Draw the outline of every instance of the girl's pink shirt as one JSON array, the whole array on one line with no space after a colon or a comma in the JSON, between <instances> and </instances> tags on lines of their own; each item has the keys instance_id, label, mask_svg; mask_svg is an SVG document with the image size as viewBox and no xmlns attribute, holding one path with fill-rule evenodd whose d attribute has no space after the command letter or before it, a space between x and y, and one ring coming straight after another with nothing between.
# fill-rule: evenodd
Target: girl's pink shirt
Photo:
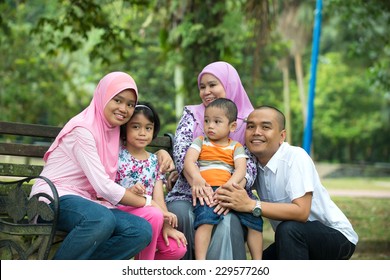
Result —
<instances>
[{"instance_id":1,"label":"girl's pink shirt","mask_svg":"<svg viewBox=\"0 0 390 280\"><path fill-rule=\"evenodd\" d=\"M96 146L95 138L87 128L77 127L63 137L57 148L53 150L45 165L41 175L49 178L56 186L59 196L68 195L77 195L89 200L96 202L110 208L115 208L124 195L126 190L111 179L107 173L101 161ZM34 185L32 189L31 196L39 192L43 192L51 195L50 187L43 180L38 180ZM119 148L119 138L117 144Z\"/></svg>"}]
</instances>

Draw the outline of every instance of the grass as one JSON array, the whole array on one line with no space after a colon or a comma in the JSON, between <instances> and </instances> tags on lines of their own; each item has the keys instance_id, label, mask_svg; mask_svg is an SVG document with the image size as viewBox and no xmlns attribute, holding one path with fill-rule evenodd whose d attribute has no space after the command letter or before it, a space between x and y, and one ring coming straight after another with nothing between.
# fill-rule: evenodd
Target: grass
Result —
<instances>
[{"instance_id":1,"label":"grass","mask_svg":"<svg viewBox=\"0 0 390 280\"><path fill-rule=\"evenodd\" d=\"M359 241L355 253L351 259L370 259L375 260L386 259L390 259L390 233L389 229L390 225L390 199L386 198L360 198L338 197L334 197L333 200L345 214L349 219L359 237Z\"/></svg>"},{"instance_id":2,"label":"grass","mask_svg":"<svg viewBox=\"0 0 390 280\"><path fill-rule=\"evenodd\" d=\"M333 196L332 199L348 218L353 226L359 237L359 241L352 259L359 260L390 260L390 198L371 198L351 197ZM365 190L390 191L390 178L347 178L323 179L322 182L329 190ZM266 247L274 240L274 233L269 223L265 218L263 235L264 239L264 247Z\"/></svg>"},{"instance_id":3,"label":"grass","mask_svg":"<svg viewBox=\"0 0 390 280\"><path fill-rule=\"evenodd\" d=\"M322 179L322 182L325 187L330 190L353 190L355 191L360 190L383 191L390 191L390 177L368 178L362 178L356 177L352 178L347 177L343 178L326 178Z\"/></svg>"}]
</instances>

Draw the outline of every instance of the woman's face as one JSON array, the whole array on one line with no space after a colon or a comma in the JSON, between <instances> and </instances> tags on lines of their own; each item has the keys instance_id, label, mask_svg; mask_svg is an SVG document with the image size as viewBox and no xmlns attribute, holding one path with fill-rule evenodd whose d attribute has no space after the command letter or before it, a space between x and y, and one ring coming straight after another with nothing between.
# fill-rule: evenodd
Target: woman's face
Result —
<instances>
[{"instance_id":1,"label":"woman's face","mask_svg":"<svg viewBox=\"0 0 390 280\"><path fill-rule=\"evenodd\" d=\"M135 91L130 89L126 89L121 92L111 99L107 104L104 109L104 115L108 123L112 126L119 126L124 124L129 121L134 111L135 105L137 100Z\"/></svg>"},{"instance_id":2,"label":"woman's face","mask_svg":"<svg viewBox=\"0 0 390 280\"><path fill-rule=\"evenodd\" d=\"M199 89L200 93L200 97L204 106L206 106L214 100L218 98L224 98L226 97L226 93L224 87L217 77L211 74L207 73L206 73L202 75L200 82Z\"/></svg>"}]
</instances>

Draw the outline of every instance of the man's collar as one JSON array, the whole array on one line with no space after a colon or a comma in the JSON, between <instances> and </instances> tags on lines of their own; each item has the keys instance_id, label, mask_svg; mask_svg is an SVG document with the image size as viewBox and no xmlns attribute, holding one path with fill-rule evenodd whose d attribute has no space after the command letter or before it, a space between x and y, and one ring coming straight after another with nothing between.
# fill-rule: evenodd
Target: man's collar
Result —
<instances>
[{"instance_id":1,"label":"man's collar","mask_svg":"<svg viewBox=\"0 0 390 280\"><path fill-rule=\"evenodd\" d=\"M264 168L267 168L275 174L277 170L278 164L277 164L279 159L282 157L283 150L287 143L285 142L283 142L280 146L279 148L271 158L268 162Z\"/></svg>"}]
</instances>

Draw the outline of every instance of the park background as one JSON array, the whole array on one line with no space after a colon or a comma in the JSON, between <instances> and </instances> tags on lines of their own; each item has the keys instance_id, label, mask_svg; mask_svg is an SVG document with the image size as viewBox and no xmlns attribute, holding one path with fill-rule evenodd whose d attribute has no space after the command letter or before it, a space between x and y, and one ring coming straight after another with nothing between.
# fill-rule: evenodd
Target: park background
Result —
<instances>
[{"instance_id":1,"label":"park background","mask_svg":"<svg viewBox=\"0 0 390 280\"><path fill-rule=\"evenodd\" d=\"M100 78L111 71L124 71L132 75L137 83L141 100L150 102L158 109L162 122L162 133L174 133L184 105L200 103L197 76L204 66L213 61L224 60L230 63L238 70L245 88L254 106L265 104L276 106L287 115L288 143L302 147L307 111L308 87L311 76L313 28L317 1L228 0L224 1L198 0L63 0L51 1L39 0L5 1L0 1L0 120L61 126L89 104L95 87ZM311 156L318 166L325 185L341 209L348 215L360 238L355 259L390 259L390 119L390 2L386 0L349 0L323 0L320 44L316 79ZM265 244L272 239L272 233L266 227Z\"/></svg>"}]
</instances>

